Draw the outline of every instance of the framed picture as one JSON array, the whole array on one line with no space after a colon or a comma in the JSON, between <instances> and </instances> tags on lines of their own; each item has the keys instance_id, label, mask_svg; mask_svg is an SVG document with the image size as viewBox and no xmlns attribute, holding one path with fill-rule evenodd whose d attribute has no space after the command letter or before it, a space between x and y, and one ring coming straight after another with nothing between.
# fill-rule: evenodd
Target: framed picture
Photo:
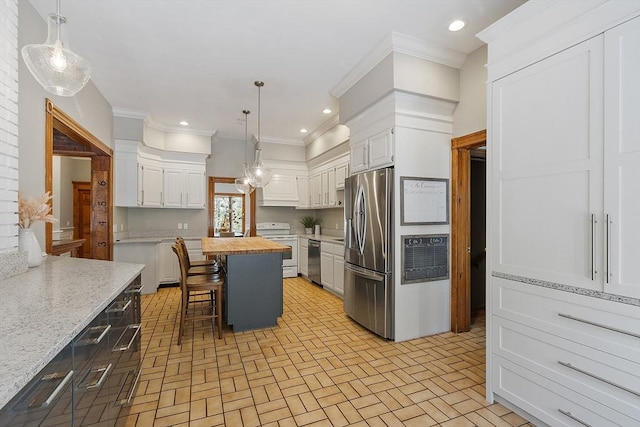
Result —
<instances>
[{"instance_id":1,"label":"framed picture","mask_svg":"<svg viewBox=\"0 0 640 427\"><path fill-rule=\"evenodd\" d=\"M401 207L401 225L418 225L449 224L449 200L448 179L413 177L400 177Z\"/></svg>"}]
</instances>

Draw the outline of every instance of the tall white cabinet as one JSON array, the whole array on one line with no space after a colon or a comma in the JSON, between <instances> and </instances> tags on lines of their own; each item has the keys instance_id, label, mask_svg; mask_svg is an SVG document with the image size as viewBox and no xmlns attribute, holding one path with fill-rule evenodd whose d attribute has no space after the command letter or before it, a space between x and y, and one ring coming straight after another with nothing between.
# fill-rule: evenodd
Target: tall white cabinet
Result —
<instances>
[{"instance_id":1,"label":"tall white cabinet","mask_svg":"<svg viewBox=\"0 0 640 427\"><path fill-rule=\"evenodd\" d=\"M554 425L640 425L640 2L604 1L585 2L529 2L478 35L489 44L488 79L488 234L487 397L514 407L532 421Z\"/></svg>"},{"instance_id":2,"label":"tall white cabinet","mask_svg":"<svg viewBox=\"0 0 640 427\"><path fill-rule=\"evenodd\" d=\"M604 149L604 215L606 246L604 273L605 273L605 292L640 298L640 212L640 18L636 17L604 33L605 110L604 121L605 144Z\"/></svg>"}]
</instances>

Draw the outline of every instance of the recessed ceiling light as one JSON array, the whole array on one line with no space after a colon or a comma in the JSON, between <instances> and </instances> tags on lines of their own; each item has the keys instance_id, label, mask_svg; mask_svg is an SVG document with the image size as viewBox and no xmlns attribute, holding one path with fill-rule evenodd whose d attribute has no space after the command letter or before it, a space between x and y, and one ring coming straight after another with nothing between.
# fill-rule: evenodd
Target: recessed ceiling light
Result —
<instances>
[{"instance_id":1,"label":"recessed ceiling light","mask_svg":"<svg viewBox=\"0 0 640 427\"><path fill-rule=\"evenodd\" d=\"M183 126L187 126L190 124L187 121L183 120L178 123Z\"/></svg>"},{"instance_id":2,"label":"recessed ceiling light","mask_svg":"<svg viewBox=\"0 0 640 427\"><path fill-rule=\"evenodd\" d=\"M331 109L327 108L326 108L321 111L325 114L329 114L333 111Z\"/></svg>"},{"instance_id":3,"label":"recessed ceiling light","mask_svg":"<svg viewBox=\"0 0 640 427\"><path fill-rule=\"evenodd\" d=\"M300 133L307 133L308 131L307 129L303 128L301 130L300 128Z\"/></svg>"},{"instance_id":4,"label":"recessed ceiling light","mask_svg":"<svg viewBox=\"0 0 640 427\"><path fill-rule=\"evenodd\" d=\"M461 20L455 20L449 25L448 29L453 32L461 30L465 26L465 22Z\"/></svg>"}]
</instances>

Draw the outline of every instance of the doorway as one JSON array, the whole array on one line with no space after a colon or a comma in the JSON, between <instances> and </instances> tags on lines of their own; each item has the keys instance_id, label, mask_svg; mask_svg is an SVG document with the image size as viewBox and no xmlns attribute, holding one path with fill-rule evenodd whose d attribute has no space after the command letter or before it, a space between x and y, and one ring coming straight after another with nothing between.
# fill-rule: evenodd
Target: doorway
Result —
<instances>
[{"instance_id":1,"label":"doorway","mask_svg":"<svg viewBox=\"0 0 640 427\"><path fill-rule=\"evenodd\" d=\"M79 253L79 257L84 258L92 258L91 231L91 182L83 182L73 181L73 214L74 234L73 238L76 240L81 239L86 239Z\"/></svg>"},{"instance_id":2,"label":"doorway","mask_svg":"<svg viewBox=\"0 0 640 427\"><path fill-rule=\"evenodd\" d=\"M456 333L470 330L472 315L471 270L472 266L472 250L475 255L473 259L475 264L484 264L484 244L479 248L477 243L472 247L471 228L472 230L471 209L472 200L471 193L472 165L471 165L472 151L486 146L486 129L467 135L452 139L452 159L451 182L452 193L451 224L451 331ZM475 295L476 299L482 296ZM486 217L484 221L486 226Z\"/></svg>"},{"instance_id":3,"label":"doorway","mask_svg":"<svg viewBox=\"0 0 640 427\"><path fill-rule=\"evenodd\" d=\"M90 200L90 247L88 251L93 259L108 260L113 260L112 229L113 211L112 150L54 104L51 100L45 99L45 190L51 194L53 189L53 155L73 157L91 157ZM52 224L48 222L45 225L46 252L51 254L53 249L53 231Z\"/></svg>"},{"instance_id":4,"label":"doorway","mask_svg":"<svg viewBox=\"0 0 640 427\"><path fill-rule=\"evenodd\" d=\"M221 177L209 177L208 196L208 204L209 208L208 217L208 236L211 237L219 233L221 215L216 211L216 207L222 204L215 202L220 201L229 200L229 208L233 198L242 197L242 193L235 191L235 178ZM255 218L256 210L256 198L255 189L252 188L250 195L244 197L244 201L241 204L242 208L241 218L239 218L239 213L235 215L236 220L240 220L243 234L246 226L246 222L247 198L248 200L250 216L249 227L249 236L256 236ZM233 226L234 219L233 210L229 211L229 222L230 229L235 230Z\"/></svg>"}]
</instances>

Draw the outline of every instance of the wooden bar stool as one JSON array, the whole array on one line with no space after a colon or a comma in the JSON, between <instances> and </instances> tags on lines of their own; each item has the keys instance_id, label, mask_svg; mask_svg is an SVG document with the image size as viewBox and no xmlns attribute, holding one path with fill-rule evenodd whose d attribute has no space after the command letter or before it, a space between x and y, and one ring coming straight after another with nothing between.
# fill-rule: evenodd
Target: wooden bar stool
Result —
<instances>
[{"instance_id":1,"label":"wooden bar stool","mask_svg":"<svg viewBox=\"0 0 640 427\"><path fill-rule=\"evenodd\" d=\"M209 260L195 261L191 262L186 245L185 240L181 237L177 237L176 241L181 247L186 256L187 267L187 271L189 276L201 275L208 275L218 273L218 269L219 267L215 260Z\"/></svg>"},{"instance_id":2,"label":"wooden bar stool","mask_svg":"<svg viewBox=\"0 0 640 427\"><path fill-rule=\"evenodd\" d=\"M177 243L171 246L179 261L181 274L180 279L180 285L182 296L180 311L180 324L178 340L180 346L186 320L192 320L211 319L213 325L214 321L218 331L218 338L222 339L222 324L223 312L222 314L224 276L222 273L210 274L189 275L187 270L188 256L179 243ZM197 305L202 305L202 303L207 303L207 310L199 314ZM203 295L208 298L202 299Z\"/></svg>"}]
</instances>

